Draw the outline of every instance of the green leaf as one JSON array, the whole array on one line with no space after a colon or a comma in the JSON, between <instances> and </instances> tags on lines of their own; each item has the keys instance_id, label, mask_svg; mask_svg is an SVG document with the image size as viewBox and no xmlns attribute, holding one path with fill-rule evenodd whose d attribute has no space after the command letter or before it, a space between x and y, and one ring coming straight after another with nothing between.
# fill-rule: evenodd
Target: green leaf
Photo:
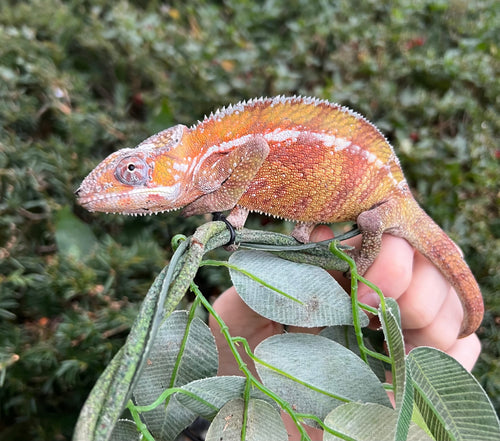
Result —
<instances>
[{"instance_id":1,"label":"green leaf","mask_svg":"<svg viewBox=\"0 0 500 441\"><path fill-rule=\"evenodd\" d=\"M350 326L331 326L333 327L328 327L322 330L319 335L335 341L348 349L357 355L361 357L361 352L357 343L356 335L354 327ZM368 357L369 366L381 381L385 381L386 377L386 372L384 364L381 360L372 357ZM364 343L367 348L371 350L374 350L368 339L364 338Z\"/></svg>"},{"instance_id":2,"label":"green leaf","mask_svg":"<svg viewBox=\"0 0 500 441\"><path fill-rule=\"evenodd\" d=\"M468 440L483 441L500 440L500 424L498 418L488 397L477 381L460 363L450 356L434 348L420 347L412 350L408 356L408 366L411 372L413 384L415 389L415 400L427 425L437 440L449 440L464 441Z\"/></svg>"},{"instance_id":3,"label":"green leaf","mask_svg":"<svg viewBox=\"0 0 500 441\"><path fill-rule=\"evenodd\" d=\"M200 319L194 318L189 322L187 311L176 311L163 322L158 331L146 364L134 390L134 397L138 405L148 405L155 401L166 388L181 386L197 379L216 375L218 366L217 351L214 338L209 329ZM191 411L178 402L177 397L173 396L165 403L148 412L144 412L142 415L147 424L150 431L157 439L173 439L196 418L196 414Z\"/></svg>"},{"instance_id":4,"label":"green leaf","mask_svg":"<svg viewBox=\"0 0 500 441\"><path fill-rule=\"evenodd\" d=\"M111 435L114 425L122 413L131 394L131 385L144 363L144 354L148 352L149 347L153 342L154 330L154 317L160 312L158 303L162 296L162 291L165 287L164 283L171 271L170 267L165 267L159 274L150 288L146 296L125 344L115 355L95 384L82 409L76 425L73 437L74 441L108 440Z\"/></svg>"},{"instance_id":5,"label":"green leaf","mask_svg":"<svg viewBox=\"0 0 500 441\"><path fill-rule=\"evenodd\" d=\"M351 299L343 289L327 271L311 265L292 262L280 258L268 253L256 251L237 251L230 256L229 263L253 275L260 280L255 280L235 269L230 269L231 278L237 291L246 304L261 315L276 322L304 327L312 327L338 325L353 325ZM368 326L368 318L362 311L360 314L362 326ZM265 282L268 286L264 286L260 281ZM283 293L293 298L287 298Z\"/></svg>"},{"instance_id":6,"label":"green leaf","mask_svg":"<svg viewBox=\"0 0 500 441\"><path fill-rule=\"evenodd\" d=\"M349 401L371 402L391 406L390 402L380 380L358 356L341 345L329 339L317 335L292 333L272 336L259 344L255 350L255 355L274 369L256 362L257 371L264 384L287 401L299 412L313 414L323 419L333 408Z\"/></svg>"},{"instance_id":7,"label":"green leaf","mask_svg":"<svg viewBox=\"0 0 500 441\"><path fill-rule=\"evenodd\" d=\"M400 440L405 439L396 437L396 426L398 418L398 412L393 409L378 404L368 403L364 404L358 403L349 403L338 407L328 414L324 421L329 428L348 436L357 441L387 441ZM419 427L415 423L411 423L409 427L407 441L431 441L432 439ZM325 431L323 441L334 441L346 439L334 435Z\"/></svg>"},{"instance_id":8,"label":"green leaf","mask_svg":"<svg viewBox=\"0 0 500 441\"><path fill-rule=\"evenodd\" d=\"M55 238L58 249L60 253L76 260L84 260L90 256L97 245L97 240L89 225L85 224L72 213L69 206L65 206L56 213L55 232Z\"/></svg>"},{"instance_id":9,"label":"green leaf","mask_svg":"<svg viewBox=\"0 0 500 441\"><path fill-rule=\"evenodd\" d=\"M188 395L178 393L176 397L180 403L202 417L211 420L216 414L228 401L244 397L246 382L246 378L241 376L222 376L218 377L212 377L194 381L181 388L196 395L201 399L196 399ZM276 403L257 389L253 388L250 391L250 397L267 401L274 406Z\"/></svg>"},{"instance_id":10,"label":"green leaf","mask_svg":"<svg viewBox=\"0 0 500 441\"><path fill-rule=\"evenodd\" d=\"M115 355L100 377L90 393L80 414L72 437L76 441L109 440L115 424L119 419L131 395L135 383L143 367L146 363L146 356L150 351L161 319L166 313L167 317L179 301L178 297L184 294L185 288L182 282L189 283L188 279L180 282L178 277L172 284L173 271L185 250L187 243L182 242L172 257L170 265L164 268L156 278L149 290L124 345Z\"/></svg>"},{"instance_id":11,"label":"green leaf","mask_svg":"<svg viewBox=\"0 0 500 441\"><path fill-rule=\"evenodd\" d=\"M405 439L409 428L413 410L413 389L409 372L406 368L406 358L403 334L401 329L399 308L397 302L391 298L385 298L385 312L381 305L379 308L379 316L386 341L389 354L393 361L392 378L394 389L396 408L399 414L397 420L396 439Z\"/></svg>"},{"instance_id":12,"label":"green leaf","mask_svg":"<svg viewBox=\"0 0 500 441\"><path fill-rule=\"evenodd\" d=\"M222 408L213 421L206 435L206 441L238 440L251 441L288 441L288 435L281 418L280 413L265 401L256 399L250 399L248 403L248 408L245 410L245 403L243 399L236 399L229 402ZM246 437L242 438L242 431L244 425Z\"/></svg>"},{"instance_id":13,"label":"green leaf","mask_svg":"<svg viewBox=\"0 0 500 441\"><path fill-rule=\"evenodd\" d=\"M111 436L110 441L141 441L141 436L134 421L124 419L120 419L116 424L114 428Z\"/></svg>"}]
</instances>

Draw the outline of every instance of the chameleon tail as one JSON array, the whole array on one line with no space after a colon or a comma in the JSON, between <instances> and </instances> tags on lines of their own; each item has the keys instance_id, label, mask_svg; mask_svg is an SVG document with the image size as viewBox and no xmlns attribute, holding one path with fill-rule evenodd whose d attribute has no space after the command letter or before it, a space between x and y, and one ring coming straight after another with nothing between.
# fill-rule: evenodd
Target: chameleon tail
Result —
<instances>
[{"instance_id":1,"label":"chameleon tail","mask_svg":"<svg viewBox=\"0 0 500 441\"><path fill-rule=\"evenodd\" d=\"M413 246L430 260L441 272L456 291L461 301L464 312L464 317L459 337L464 337L472 333L480 326L484 311L483 301L479 286L455 243L445 233L424 211L412 197L406 200L405 207L412 216L412 228L407 228L401 236L408 240Z\"/></svg>"}]
</instances>

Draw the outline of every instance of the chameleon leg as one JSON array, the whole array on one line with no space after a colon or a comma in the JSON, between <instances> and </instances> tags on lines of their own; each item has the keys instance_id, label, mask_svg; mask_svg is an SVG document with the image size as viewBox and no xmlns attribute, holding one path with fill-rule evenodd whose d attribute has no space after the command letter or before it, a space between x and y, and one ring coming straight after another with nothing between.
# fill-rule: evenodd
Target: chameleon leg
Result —
<instances>
[{"instance_id":1,"label":"chameleon leg","mask_svg":"<svg viewBox=\"0 0 500 441\"><path fill-rule=\"evenodd\" d=\"M421 209L413 198L407 198L399 199L394 197L370 210L361 213L357 219L357 224L362 233L362 242L361 249L353 254L359 273L363 275L375 259L380 250L382 233L386 232L395 236L404 238L435 265L456 291L462 304L464 312L464 317L459 337L467 336L476 330L481 324L484 308L480 289L475 279L456 246L437 224Z\"/></svg>"},{"instance_id":2,"label":"chameleon leg","mask_svg":"<svg viewBox=\"0 0 500 441\"><path fill-rule=\"evenodd\" d=\"M210 189L209 193L203 195L186 206L183 211L183 216L188 216L210 212L225 211L234 208L240 198L246 190L265 160L269 152L269 146L262 136L252 136L248 141L226 153L222 153L210 164L198 169L205 171L198 176L194 176L195 185L205 190ZM207 175L206 169L210 170Z\"/></svg>"},{"instance_id":3,"label":"chameleon leg","mask_svg":"<svg viewBox=\"0 0 500 441\"><path fill-rule=\"evenodd\" d=\"M375 260L381 249L382 235L386 231L396 236L403 236L395 226L399 225L400 211L397 199L391 199L371 209L361 213L358 217L356 222L362 234L362 241L360 250L351 252L355 260L358 272L363 275Z\"/></svg>"},{"instance_id":4,"label":"chameleon leg","mask_svg":"<svg viewBox=\"0 0 500 441\"><path fill-rule=\"evenodd\" d=\"M302 223L302 222L296 224L291 234L291 236L295 238L298 241L302 243L307 243L310 241L310 237L311 233L317 224L318 223Z\"/></svg>"},{"instance_id":5,"label":"chameleon leg","mask_svg":"<svg viewBox=\"0 0 500 441\"><path fill-rule=\"evenodd\" d=\"M227 217L227 221L231 223L236 229L240 229L243 228L249 213L249 210L243 207L237 205L232 209L230 213Z\"/></svg>"}]
</instances>

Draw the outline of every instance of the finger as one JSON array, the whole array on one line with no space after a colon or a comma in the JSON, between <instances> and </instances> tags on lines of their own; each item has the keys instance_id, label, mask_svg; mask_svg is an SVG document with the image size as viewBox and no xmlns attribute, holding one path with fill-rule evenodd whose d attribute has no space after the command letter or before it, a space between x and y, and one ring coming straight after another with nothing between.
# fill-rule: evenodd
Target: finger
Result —
<instances>
[{"instance_id":1,"label":"finger","mask_svg":"<svg viewBox=\"0 0 500 441\"><path fill-rule=\"evenodd\" d=\"M458 335L460 331L463 314L462 306L454 290L451 287L448 291L447 296L442 306L439 310L434 320L428 325L420 329L407 329L403 331L404 335L409 347L424 346L431 346L442 350L447 351L456 343Z\"/></svg>"},{"instance_id":2,"label":"finger","mask_svg":"<svg viewBox=\"0 0 500 441\"><path fill-rule=\"evenodd\" d=\"M218 297L213 306L215 310L223 320L228 327L230 332L234 336L242 336L248 340L252 348L264 338L282 331L281 325L260 315L249 307L246 304L237 293L235 288L231 287ZM210 323L214 323L215 319L211 317Z\"/></svg>"},{"instance_id":3,"label":"finger","mask_svg":"<svg viewBox=\"0 0 500 441\"><path fill-rule=\"evenodd\" d=\"M328 226L324 225L318 225L311 233L310 237L310 241L313 242L317 242L330 239L334 237L334 235L332 231Z\"/></svg>"},{"instance_id":4,"label":"finger","mask_svg":"<svg viewBox=\"0 0 500 441\"><path fill-rule=\"evenodd\" d=\"M479 339L476 334L472 334L462 339L458 339L455 344L446 352L453 357L463 365L466 370L471 371L480 355L481 349L481 344Z\"/></svg>"},{"instance_id":5,"label":"finger","mask_svg":"<svg viewBox=\"0 0 500 441\"><path fill-rule=\"evenodd\" d=\"M414 250L408 242L401 238L387 234L382 235L382 246L379 254L366 273L365 278L380 288L385 297L390 297L398 300L408 288L412 278ZM358 292L358 299L362 302L377 307L379 303L379 297L371 288L361 283Z\"/></svg>"},{"instance_id":6,"label":"finger","mask_svg":"<svg viewBox=\"0 0 500 441\"><path fill-rule=\"evenodd\" d=\"M457 340L445 351L449 355L457 360L463 367L469 371L472 370L481 352L481 344L480 340L476 334L472 334L468 336ZM412 349L418 346L408 343L407 342L406 349L407 353Z\"/></svg>"},{"instance_id":7,"label":"finger","mask_svg":"<svg viewBox=\"0 0 500 441\"><path fill-rule=\"evenodd\" d=\"M282 410L281 412L281 416L285 425L286 430L288 435L288 441L300 441L303 439L293 420L291 418L286 412ZM311 440L323 440L323 430L306 425L303 425L303 427L308 434Z\"/></svg>"},{"instance_id":8,"label":"finger","mask_svg":"<svg viewBox=\"0 0 500 441\"><path fill-rule=\"evenodd\" d=\"M365 278L380 288L386 297L391 297L397 300L402 296L409 286L412 278L414 251L413 247L404 239L387 234L382 235L382 245L381 250L374 262L365 274ZM378 307L380 300L378 295L370 288L364 284L360 284L358 290L358 301L374 307ZM326 240L333 237L331 230L326 225L320 225L314 229L311 235L311 241L317 241ZM350 289L350 282L339 272L332 272L332 274L348 292ZM356 237L345 242L347 245L360 247L360 237Z\"/></svg>"},{"instance_id":9,"label":"finger","mask_svg":"<svg viewBox=\"0 0 500 441\"><path fill-rule=\"evenodd\" d=\"M413 266L413 275L409 287L399 299L398 301L401 313L401 318L404 328L411 329L418 329L423 328L431 324L436 318L448 296L450 285L444 278L439 270L426 258L421 254L416 252L414 257Z\"/></svg>"},{"instance_id":10,"label":"finger","mask_svg":"<svg viewBox=\"0 0 500 441\"><path fill-rule=\"evenodd\" d=\"M218 297L213 306L217 313L226 325L231 336L240 336L246 338L250 346L253 350L258 343L268 337L275 334L282 333L282 325L262 317L246 305L237 293L234 287L231 287ZM241 375L238 365L217 322L214 317L209 315L209 326L214 336L219 354L219 368L218 375ZM247 356L242 347L239 347L238 350L242 358L255 375L256 373L252 360Z\"/></svg>"}]
</instances>

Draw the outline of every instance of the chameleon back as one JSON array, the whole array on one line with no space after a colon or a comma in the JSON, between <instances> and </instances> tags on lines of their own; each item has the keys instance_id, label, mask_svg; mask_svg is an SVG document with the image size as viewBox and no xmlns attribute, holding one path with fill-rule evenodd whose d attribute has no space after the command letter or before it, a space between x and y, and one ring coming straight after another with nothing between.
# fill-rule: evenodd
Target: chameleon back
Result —
<instances>
[{"instance_id":1,"label":"chameleon back","mask_svg":"<svg viewBox=\"0 0 500 441\"><path fill-rule=\"evenodd\" d=\"M344 107L317 99L297 97L290 98L277 97L262 99L256 99L219 110L191 129L193 133L203 133L204 143L198 143L202 151L217 143L231 143L236 146L251 135L262 135L270 146L269 155L254 179L237 204L249 210L302 222L334 222L354 220L358 214L385 200L389 196L400 192L405 198L409 191L397 158L388 142L378 129L361 116Z\"/></svg>"}]
</instances>

